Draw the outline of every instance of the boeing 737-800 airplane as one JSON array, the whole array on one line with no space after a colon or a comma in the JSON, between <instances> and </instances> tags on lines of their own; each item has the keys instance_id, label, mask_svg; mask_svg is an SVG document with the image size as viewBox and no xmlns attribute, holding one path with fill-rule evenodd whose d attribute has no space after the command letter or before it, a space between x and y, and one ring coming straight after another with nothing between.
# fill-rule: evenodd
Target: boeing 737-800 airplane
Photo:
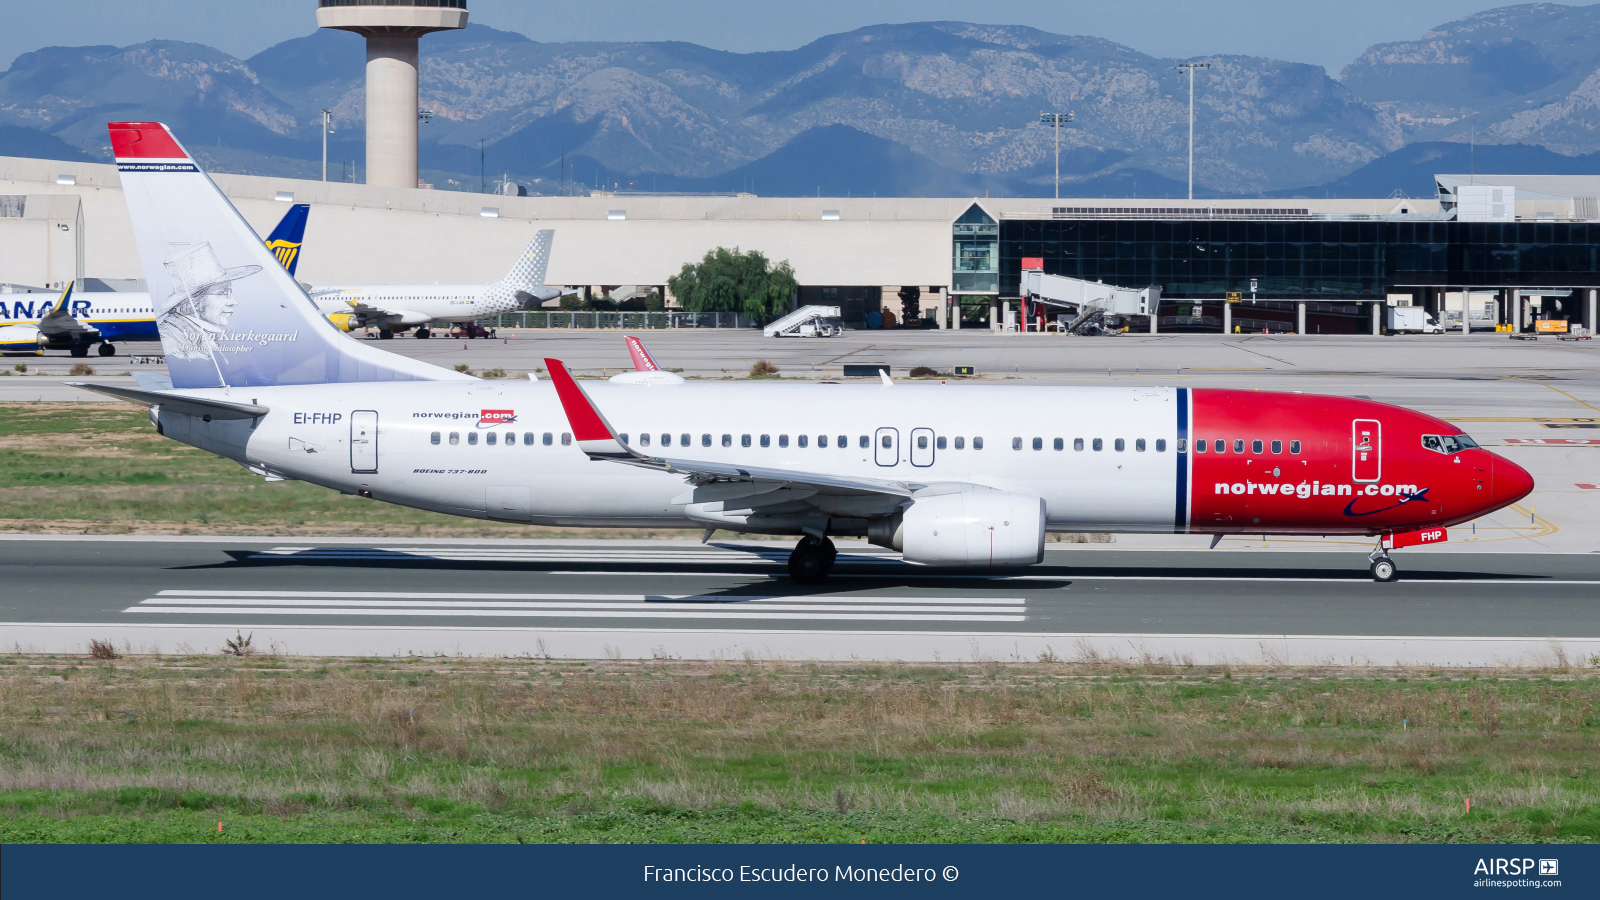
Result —
<instances>
[{"instance_id":1,"label":"boeing 737-800 airplane","mask_svg":"<svg viewBox=\"0 0 1600 900\"><path fill-rule=\"evenodd\" d=\"M418 285L317 286L309 294L320 310L343 331L378 326L380 339L390 339L397 333L416 327L415 337L426 339L432 334L426 326L433 322L468 323L557 298L561 292L544 287L544 277L555 232L541 229L503 279L488 285Z\"/></svg>"},{"instance_id":2,"label":"boeing 737-800 airplane","mask_svg":"<svg viewBox=\"0 0 1600 900\"><path fill-rule=\"evenodd\" d=\"M119 123L109 130L152 296L168 298L157 312L172 384L135 389L100 385L82 387L149 405L154 427L173 439L228 457L270 480L298 479L362 497L468 517L594 527L703 527L800 536L789 567L798 582L825 578L833 560L832 535L859 535L929 566L1022 566L1042 561L1047 531L1376 536L1371 574L1380 581L1396 577L1386 547L1443 539L1446 528L1516 502L1534 487L1530 474L1437 418L1389 405L1341 397L1169 387L1077 387L929 384L598 382L580 385L558 360L548 360L548 381L482 381L348 339L326 320L168 131L157 123Z\"/></svg>"}]
</instances>

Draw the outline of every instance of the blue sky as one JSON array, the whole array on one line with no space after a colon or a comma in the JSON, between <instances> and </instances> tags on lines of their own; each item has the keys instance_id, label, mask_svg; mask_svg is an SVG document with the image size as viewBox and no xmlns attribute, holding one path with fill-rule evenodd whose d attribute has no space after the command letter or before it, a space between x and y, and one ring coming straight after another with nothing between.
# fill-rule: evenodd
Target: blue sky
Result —
<instances>
[{"instance_id":1,"label":"blue sky","mask_svg":"<svg viewBox=\"0 0 1600 900\"><path fill-rule=\"evenodd\" d=\"M1418 39L1428 28L1500 4L1478 0L1034 0L784 0L468 0L472 20L546 41L597 40L681 40L738 52L794 48L823 35L873 24L944 19L1031 26L1055 33L1101 36L1156 56L1187 57L1219 53L1256 55L1323 65L1333 76L1371 43ZM314 29L314 0L18 0L6 4L9 27L0 33L0 64L8 66L17 54L50 45L130 44L158 38L198 42L245 58L282 40L305 35Z\"/></svg>"}]
</instances>

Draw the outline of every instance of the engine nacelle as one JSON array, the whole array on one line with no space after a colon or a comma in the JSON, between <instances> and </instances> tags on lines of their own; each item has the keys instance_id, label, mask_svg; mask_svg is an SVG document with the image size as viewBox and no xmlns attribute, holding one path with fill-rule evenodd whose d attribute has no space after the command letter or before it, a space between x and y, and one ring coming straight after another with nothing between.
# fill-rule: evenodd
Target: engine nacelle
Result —
<instances>
[{"instance_id":1,"label":"engine nacelle","mask_svg":"<svg viewBox=\"0 0 1600 900\"><path fill-rule=\"evenodd\" d=\"M353 313L335 313L327 315L327 319L338 328L342 331L348 333L356 326L356 315Z\"/></svg>"},{"instance_id":2,"label":"engine nacelle","mask_svg":"<svg viewBox=\"0 0 1600 900\"><path fill-rule=\"evenodd\" d=\"M1004 491L964 491L916 499L903 514L896 538L907 561L940 566L1029 566L1043 561L1046 518L1045 501L1038 496Z\"/></svg>"},{"instance_id":3,"label":"engine nacelle","mask_svg":"<svg viewBox=\"0 0 1600 900\"><path fill-rule=\"evenodd\" d=\"M0 327L0 350L15 352L22 351L34 351L49 343L48 338L43 335L37 326L30 324L17 324Z\"/></svg>"}]
</instances>

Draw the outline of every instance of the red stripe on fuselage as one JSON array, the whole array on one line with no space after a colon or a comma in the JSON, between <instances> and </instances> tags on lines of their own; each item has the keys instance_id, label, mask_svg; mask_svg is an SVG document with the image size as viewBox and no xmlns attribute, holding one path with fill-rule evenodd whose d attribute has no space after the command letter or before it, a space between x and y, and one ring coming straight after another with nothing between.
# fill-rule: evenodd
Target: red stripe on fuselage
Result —
<instances>
[{"instance_id":1,"label":"red stripe on fuselage","mask_svg":"<svg viewBox=\"0 0 1600 900\"><path fill-rule=\"evenodd\" d=\"M1480 447L1446 455L1424 448L1423 434L1456 435L1461 429L1431 416L1373 401L1314 395L1195 389L1191 426L1191 531L1206 533L1375 534L1457 524L1513 503L1532 490L1532 479L1516 464ZM1358 459L1357 442L1371 425L1353 426L1364 419L1379 423L1366 459ZM1291 453L1293 441L1300 441L1300 453ZM1207 452L1199 452L1200 441L1206 442Z\"/></svg>"}]
</instances>

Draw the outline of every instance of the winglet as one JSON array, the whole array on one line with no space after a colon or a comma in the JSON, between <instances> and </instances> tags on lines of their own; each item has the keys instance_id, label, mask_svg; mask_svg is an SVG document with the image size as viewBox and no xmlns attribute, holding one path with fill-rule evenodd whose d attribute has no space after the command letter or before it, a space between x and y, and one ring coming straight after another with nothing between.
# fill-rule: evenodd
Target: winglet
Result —
<instances>
[{"instance_id":1,"label":"winglet","mask_svg":"<svg viewBox=\"0 0 1600 900\"><path fill-rule=\"evenodd\" d=\"M648 458L619 441L616 432L560 360L547 358L544 362L568 420L578 447L593 460L604 459Z\"/></svg>"},{"instance_id":2,"label":"winglet","mask_svg":"<svg viewBox=\"0 0 1600 900\"><path fill-rule=\"evenodd\" d=\"M660 369L639 338L632 336L625 336L625 340L636 371L644 372L651 371L659 371Z\"/></svg>"},{"instance_id":3,"label":"winglet","mask_svg":"<svg viewBox=\"0 0 1600 900\"><path fill-rule=\"evenodd\" d=\"M74 281L68 283L58 303L55 308L56 312L64 313L68 312L70 308L68 305L76 282Z\"/></svg>"}]
</instances>

